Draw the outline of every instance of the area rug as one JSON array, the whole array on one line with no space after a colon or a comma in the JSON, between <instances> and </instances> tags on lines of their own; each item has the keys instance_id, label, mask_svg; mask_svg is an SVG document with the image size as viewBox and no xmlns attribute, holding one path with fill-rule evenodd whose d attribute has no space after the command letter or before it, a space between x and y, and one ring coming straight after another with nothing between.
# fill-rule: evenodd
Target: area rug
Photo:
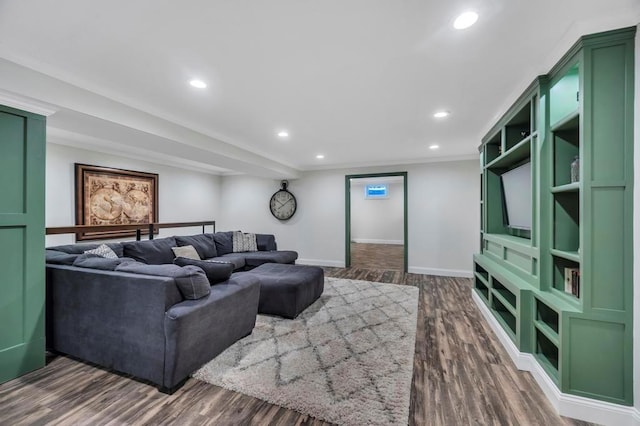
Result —
<instances>
[{"instance_id":1,"label":"area rug","mask_svg":"<svg viewBox=\"0 0 640 426\"><path fill-rule=\"evenodd\" d=\"M408 418L416 332L418 289L414 287L326 277L323 296L293 320L269 316L259 315L252 334L238 342L193 374L194 378L267 401L330 422L345 425L372 425L407 424Z\"/></svg>"}]
</instances>

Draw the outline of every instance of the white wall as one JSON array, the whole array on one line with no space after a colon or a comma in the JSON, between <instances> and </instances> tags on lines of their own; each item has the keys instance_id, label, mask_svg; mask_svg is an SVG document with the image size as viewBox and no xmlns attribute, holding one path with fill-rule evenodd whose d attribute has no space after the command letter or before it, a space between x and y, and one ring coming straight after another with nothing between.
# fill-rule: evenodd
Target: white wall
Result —
<instances>
[{"instance_id":1,"label":"white wall","mask_svg":"<svg viewBox=\"0 0 640 426\"><path fill-rule=\"evenodd\" d=\"M447 275L471 276L472 254L479 251L479 160L433 163L392 167L363 168L305 172L300 179L290 180L289 190L297 197L298 209L293 218L286 222L280 222L270 214L268 204L271 195L279 189L279 181L243 176L226 176L222 178L220 212L217 220L220 230L240 229L247 232L274 233L280 249L296 249L300 255L300 263L317 264L329 266L344 266L345 256L345 175L351 174L408 171L408 230L409 272Z\"/></svg>"},{"instance_id":2,"label":"white wall","mask_svg":"<svg viewBox=\"0 0 640 426\"><path fill-rule=\"evenodd\" d=\"M218 216L220 191L220 177L208 174L116 156L99 153L77 148L48 143L46 161L46 227L75 225L74 163L78 163L154 173L158 173L159 222L179 222L213 220ZM53 235L46 238L46 246L74 243L74 235ZM190 228L163 229L158 236L183 235L201 232L202 228Z\"/></svg>"},{"instance_id":3,"label":"white wall","mask_svg":"<svg viewBox=\"0 0 640 426\"><path fill-rule=\"evenodd\" d=\"M404 183L388 183L388 198L380 199L365 199L365 193L366 179L355 179L351 185L351 240L355 242L366 243L391 244L403 244L404 240ZM384 183L380 181L375 183Z\"/></svg>"}]
</instances>

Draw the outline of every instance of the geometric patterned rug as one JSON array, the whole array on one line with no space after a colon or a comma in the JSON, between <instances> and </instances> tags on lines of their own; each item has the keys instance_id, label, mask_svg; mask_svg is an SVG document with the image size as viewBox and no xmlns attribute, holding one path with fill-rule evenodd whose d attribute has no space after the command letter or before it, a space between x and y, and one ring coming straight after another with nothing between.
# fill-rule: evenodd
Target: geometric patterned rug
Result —
<instances>
[{"instance_id":1,"label":"geometric patterned rug","mask_svg":"<svg viewBox=\"0 0 640 426\"><path fill-rule=\"evenodd\" d=\"M416 333L418 289L414 287L335 278L325 278L324 294L294 320L258 314L257 322L252 334L239 341L193 374L194 378L267 401L333 423L347 425L372 425L407 424L408 418Z\"/></svg>"}]
</instances>

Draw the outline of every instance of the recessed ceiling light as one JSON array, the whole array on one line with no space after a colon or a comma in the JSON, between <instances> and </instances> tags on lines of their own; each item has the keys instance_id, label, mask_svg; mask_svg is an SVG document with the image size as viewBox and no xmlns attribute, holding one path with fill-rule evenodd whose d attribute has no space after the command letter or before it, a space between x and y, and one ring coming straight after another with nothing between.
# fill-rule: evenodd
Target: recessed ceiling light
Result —
<instances>
[{"instance_id":1,"label":"recessed ceiling light","mask_svg":"<svg viewBox=\"0 0 640 426\"><path fill-rule=\"evenodd\" d=\"M289 136L289 133L286 131L280 131L277 135L278 137L285 138Z\"/></svg>"},{"instance_id":2,"label":"recessed ceiling light","mask_svg":"<svg viewBox=\"0 0 640 426\"><path fill-rule=\"evenodd\" d=\"M318 154L317 156L316 154L316 159L323 159L326 157L322 154Z\"/></svg>"},{"instance_id":3,"label":"recessed ceiling light","mask_svg":"<svg viewBox=\"0 0 640 426\"><path fill-rule=\"evenodd\" d=\"M207 84L204 82L200 80L195 79L190 81L190 85L194 87L202 89L207 87Z\"/></svg>"},{"instance_id":4,"label":"recessed ceiling light","mask_svg":"<svg viewBox=\"0 0 640 426\"><path fill-rule=\"evenodd\" d=\"M446 117L451 114L447 111L439 111L433 114L435 115L432 115L436 118L442 118Z\"/></svg>"},{"instance_id":5,"label":"recessed ceiling light","mask_svg":"<svg viewBox=\"0 0 640 426\"><path fill-rule=\"evenodd\" d=\"M430 144L429 149L433 150L437 150L439 147L439 145L435 144L432 145L431 146Z\"/></svg>"},{"instance_id":6,"label":"recessed ceiling light","mask_svg":"<svg viewBox=\"0 0 640 426\"><path fill-rule=\"evenodd\" d=\"M471 11L467 11L458 16L455 21L453 25L455 29L464 29L468 28L474 24L475 24L478 19L478 13Z\"/></svg>"}]
</instances>

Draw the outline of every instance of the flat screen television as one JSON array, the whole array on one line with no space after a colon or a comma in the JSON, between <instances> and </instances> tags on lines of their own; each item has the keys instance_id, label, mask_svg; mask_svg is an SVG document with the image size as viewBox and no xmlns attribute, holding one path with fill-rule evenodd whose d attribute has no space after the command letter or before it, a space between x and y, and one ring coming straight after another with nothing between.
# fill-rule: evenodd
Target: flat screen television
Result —
<instances>
[{"instance_id":1,"label":"flat screen television","mask_svg":"<svg viewBox=\"0 0 640 426\"><path fill-rule=\"evenodd\" d=\"M506 172L501 175L501 183L503 200L504 224L509 228L515 230L530 231L532 226L532 187L531 162L527 162Z\"/></svg>"}]
</instances>

